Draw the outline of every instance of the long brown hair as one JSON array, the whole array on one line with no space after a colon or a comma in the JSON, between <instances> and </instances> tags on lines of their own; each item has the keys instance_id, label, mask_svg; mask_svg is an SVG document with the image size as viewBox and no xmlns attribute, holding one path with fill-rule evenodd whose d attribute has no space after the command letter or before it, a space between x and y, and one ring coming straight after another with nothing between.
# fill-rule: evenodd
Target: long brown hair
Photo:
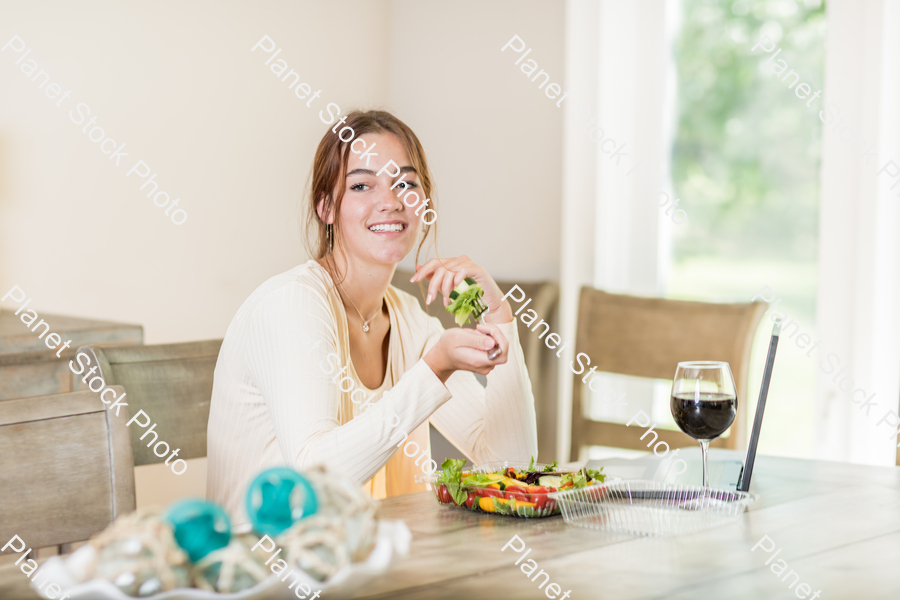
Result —
<instances>
[{"instance_id":1,"label":"long brown hair","mask_svg":"<svg viewBox=\"0 0 900 600\"><path fill-rule=\"evenodd\" d=\"M333 235L335 245L341 245L340 209L346 186L344 185L350 148L353 140L366 133L391 133L397 136L403 145L417 173L424 197L431 200L431 208L437 211L434 181L430 172L424 150L416 135L406 124L387 111L357 111L349 112L343 127L350 127L355 134L351 141L343 142L337 133L327 130L316 150L309 188L309 208L306 221L306 242L311 255L317 259L325 258L332 266L333 276L337 276L327 233L327 225L318 215L317 206L320 199L325 199L324 214L333 211L334 216ZM433 226L436 240L437 230L433 219L432 224L424 224L423 234L416 253L416 263Z\"/></svg>"}]
</instances>

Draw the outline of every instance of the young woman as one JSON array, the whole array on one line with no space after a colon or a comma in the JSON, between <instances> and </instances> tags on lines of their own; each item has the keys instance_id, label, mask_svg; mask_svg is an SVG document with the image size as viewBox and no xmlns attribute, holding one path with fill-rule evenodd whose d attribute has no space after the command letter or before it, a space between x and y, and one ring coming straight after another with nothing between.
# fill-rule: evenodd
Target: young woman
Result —
<instances>
[{"instance_id":1,"label":"young woman","mask_svg":"<svg viewBox=\"0 0 900 600\"><path fill-rule=\"evenodd\" d=\"M429 421L473 462L508 460L526 461L538 451L533 397L511 309L491 275L466 256L431 260L417 267L412 281L428 282L427 305L441 295L446 306L450 292L466 277L473 278L484 288L485 326L444 330L437 318L426 315L415 298L390 285L397 264L419 243L417 258L438 214L425 212L415 200L435 197L424 151L412 130L386 111L348 113L340 131L327 131L317 149L312 173L308 219L315 258L263 283L241 306L225 335L216 366L208 429L208 497L224 505L238 526L248 522L242 503L249 482L263 469L284 464L300 471L320 463L365 486L379 498L426 489L413 480L429 457ZM427 455L409 456L396 450L406 433ZM487 374L487 388L481 386L472 373ZM489 351L499 347L499 355L491 360Z\"/></svg>"}]
</instances>

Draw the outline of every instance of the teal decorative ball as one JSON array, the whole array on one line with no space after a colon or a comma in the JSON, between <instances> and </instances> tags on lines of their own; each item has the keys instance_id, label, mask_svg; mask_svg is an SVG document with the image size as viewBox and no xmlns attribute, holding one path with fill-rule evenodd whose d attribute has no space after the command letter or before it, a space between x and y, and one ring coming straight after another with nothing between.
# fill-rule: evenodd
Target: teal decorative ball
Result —
<instances>
[{"instance_id":1,"label":"teal decorative ball","mask_svg":"<svg viewBox=\"0 0 900 600\"><path fill-rule=\"evenodd\" d=\"M273 468L260 473L250 485L246 498L246 511L255 530L264 535L277 536L301 519L315 514L318 508L318 501L313 487L307 479L290 468Z\"/></svg>"},{"instance_id":2,"label":"teal decorative ball","mask_svg":"<svg viewBox=\"0 0 900 600\"><path fill-rule=\"evenodd\" d=\"M173 527L176 542L185 551L192 562L197 562L208 554L216 550L227 546L231 538L231 524L228 516L222 508L215 504L205 500L195 499L187 499L172 504L161 517Z\"/></svg>"}]
</instances>

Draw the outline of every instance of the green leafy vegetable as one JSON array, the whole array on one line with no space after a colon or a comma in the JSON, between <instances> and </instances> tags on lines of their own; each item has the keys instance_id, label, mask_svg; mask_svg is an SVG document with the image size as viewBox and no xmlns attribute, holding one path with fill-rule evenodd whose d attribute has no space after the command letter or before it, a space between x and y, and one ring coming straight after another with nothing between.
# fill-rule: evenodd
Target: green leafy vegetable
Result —
<instances>
[{"instance_id":1,"label":"green leafy vegetable","mask_svg":"<svg viewBox=\"0 0 900 600\"><path fill-rule=\"evenodd\" d=\"M491 479L488 475L481 473L475 473L465 478L463 484L464 486L473 487L485 487L497 482L496 479Z\"/></svg>"},{"instance_id":2,"label":"green leafy vegetable","mask_svg":"<svg viewBox=\"0 0 900 600\"><path fill-rule=\"evenodd\" d=\"M588 486L593 482L588 482L588 477L597 482L601 483L605 481L605 475L595 470L583 470L578 472L561 474L561 487L570 482L572 483L572 488L576 489Z\"/></svg>"},{"instance_id":3,"label":"green leafy vegetable","mask_svg":"<svg viewBox=\"0 0 900 600\"><path fill-rule=\"evenodd\" d=\"M535 461L535 457L531 455L531 459L527 471L529 472L533 472L534 470Z\"/></svg>"},{"instance_id":4,"label":"green leafy vegetable","mask_svg":"<svg viewBox=\"0 0 900 600\"><path fill-rule=\"evenodd\" d=\"M491 499L494 505L495 511L497 513L505 515L510 515L515 513L509 501L495 497L492 497Z\"/></svg>"},{"instance_id":5,"label":"green leafy vegetable","mask_svg":"<svg viewBox=\"0 0 900 600\"><path fill-rule=\"evenodd\" d=\"M588 485L587 478L583 473L579 472L575 473L566 473L561 476L561 487L567 483L571 482L573 488L579 488L584 487Z\"/></svg>"},{"instance_id":6,"label":"green leafy vegetable","mask_svg":"<svg viewBox=\"0 0 900 600\"><path fill-rule=\"evenodd\" d=\"M454 314L454 318L457 325L461 326L469 320L469 316L477 309L477 304L483 294L483 289L481 285L468 278L454 290L456 296L446 308L447 311ZM456 291L462 289L464 291Z\"/></svg>"},{"instance_id":7,"label":"green leafy vegetable","mask_svg":"<svg viewBox=\"0 0 900 600\"><path fill-rule=\"evenodd\" d=\"M528 506L517 506L516 511L518 515L525 517L535 517L535 512L534 507Z\"/></svg>"},{"instance_id":8,"label":"green leafy vegetable","mask_svg":"<svg viewBox=\"0 0 900 600\"><path fill-rule=\"evenodd\" d=\"M553 461L552 463L544 468L543 472L554 472L558 467L558 463L557 461Z\"/></svg>"},{"instance_id":9,"label":"green leafy vegetable","mask_svg":"<svg viewBox=\"0 0 900 600\"><path fill-rule=\"evenodd\" d=\"M442 473L435 483L438 485L442 483L446 485L452 499L459 505L463 505L467 498L467 492L462 489L462 468L466 461L465 459L447 459L442 464Z\"/></svg>"},{"instance_id":10,"label":"green leafy vegetable","mask_svg":"<svg viewBox=\"0 0 900 600\"><path fill-rule=\"evenodd\" d=\"M593 479L600 482L605 482L606 475L597 470L593 470L589 469L585 472ZM602 466L601 469L602 471Z\"/></svg>"}]
</instances>

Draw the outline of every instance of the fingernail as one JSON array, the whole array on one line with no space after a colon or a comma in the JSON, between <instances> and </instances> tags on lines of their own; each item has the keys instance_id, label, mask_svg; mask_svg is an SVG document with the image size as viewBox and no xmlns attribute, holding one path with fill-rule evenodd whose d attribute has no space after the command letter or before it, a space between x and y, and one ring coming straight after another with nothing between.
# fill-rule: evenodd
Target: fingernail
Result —
<instances>
[{"instance_id":1,"label":"fingernail","mask_svg":"<svg viewBox=\"0 0 900 600\"><path fill-rule=\"evenodd\" d=\"M432 300L432 295L430 294L428 294L426 298L426 304L430 304Z\"/></svg>"}]
</instances>

